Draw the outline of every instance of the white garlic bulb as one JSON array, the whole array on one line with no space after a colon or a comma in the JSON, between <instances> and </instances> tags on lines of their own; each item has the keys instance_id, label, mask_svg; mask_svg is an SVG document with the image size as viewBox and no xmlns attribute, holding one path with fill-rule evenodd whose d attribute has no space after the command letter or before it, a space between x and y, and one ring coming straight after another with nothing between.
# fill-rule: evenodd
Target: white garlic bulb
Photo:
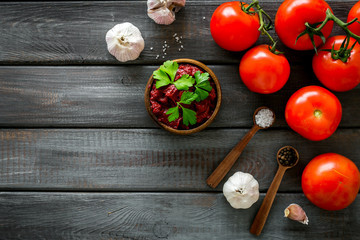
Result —
<instances>
[{"instance_id":1,"label":"white garlic bulb","mask_svg":"<svg viewBox=\"0 0 360 240\"><path fill-rule=\"evenodd\" d=\"M233 208L240 209L245 209L251 207L259 198L259 185L256 179L252 175L248 173L244 173L239 171L229 178L223 187L223 193L227 200Z\"/></svg>"},{"instance_id":2,"label":"white garlic bulb","mask_svg":"<svg viewBox=\"0 0 360 240\"><path fill-rule=\"evenodd\" d=\"M107 32L106 37L107 46L109 53L113 55L118 61L124 62L137 59L144 48L144 40L139 29L135 26L128 22L117 24L111 29Z\"/></svg>"},{"instance_id":3,"label":"white garlic bulb","mask_svg":"<svg viewBox=\"0 0 360 240\"><path fill-rule=\"evenodd\" d=\"M185 6L186 0L149 0L147 1L148 11L148 16L152 19L158 24L162 24L167 25L171 24L175 19L175 12L178 12L181 8Z\"/></svg>"}]
</instances>

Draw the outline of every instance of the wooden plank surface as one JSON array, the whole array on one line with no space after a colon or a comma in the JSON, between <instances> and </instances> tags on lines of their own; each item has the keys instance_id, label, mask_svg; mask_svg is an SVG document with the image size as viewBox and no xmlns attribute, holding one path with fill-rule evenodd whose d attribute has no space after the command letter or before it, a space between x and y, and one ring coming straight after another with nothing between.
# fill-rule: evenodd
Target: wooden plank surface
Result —
<instances>
[{"instance_id":1,"label":"wooden plank surface","mask_svg":"<svg viewBox=\"0 0 360 240\"><path fill-rule=\"evenodd\" d=\"M155 63L160 64L164 59L160 58L156 61L156 55L161 53L163 42L167 41L171 46L167 53L166 59L185 58L191 58L209 63L238 63L243 53L234 53L226 51L217 46L211 36L209 26L212 13L223 1L187 1L186 7L177 14L177 19L172 25L166 26L157 25L147 15L146 1L100 1L94 2L10 2L1 4L0 13L0 64L106 64L120 64L107 52L105 40L105 33L116 24L123 22L131 22L140 29L145 40L145 49L138 60L128 63L132 64L144 64ZM336 16L345 21L349 10L356 1L328 1ZM312 57L313 51L302 52L289 50L280 43L278 48L286 51L286 55L291 63L301 62ZM261 1L263 7L273 19L281 1ZM179 46L172 37L174 33L183 36L184 51L178 52ZM342 33L341 28L335 28L332 34L337 35ZM267 43L267 39L263 35L257 43ZM152 52L149 47L155 48Z\"/></svg>"},{"instance_id":2,"label":"wooden plank surface","mask_svg":"<svg viewBox=\"0 0 360 240\"><path fill-rule=\"evenodd\" d=\"M220 162L240 139L245 135L246 129L235 129L207 130L192 136L176 136L159 129L142 130L138 129L102 129L98 130L78 129L32 129L10 130L1 129L0 134L0 188L8 190L35 189L41 190L104 191L213 191L205 184L206 179ZM277 169L277 165L275 156L278 149L285 145L291 145L299 150L301 160L297 166L287 172L280 187L281 192L301 192L301 174L303 169L312 158L322 153L331 152L342 154L353 160L359 167L360 163L358 148L360 144L360 129L340 129L332 137L324 141L316 142L308 141L291 131L281 130L263 130L257 133L247 147L225 180L236 171L251 172L259 182L261 191L265 192L269 186ZM215 190L221 192L223 183Z\"/></svg>"},{"instance_id":3,"label":"wooden plank surface","mask_svg":"<svg viewBox=\"0 0 360 240\"><path fill-rule=\"evenodd\" d=\"M290 95L302 86L319 83L312 72L311 63L313 51L301 52L290 50L280 43L279 48L286 51L292 70L289 82L280 92L269 95L261 95L250 92L242 83L238 75L238 64L244 52L234 53L223 50L213 42L209 29L211 14L223 0L187 1L187 6L177 14L177 20L170 26L158 26L146 15L146 1L51 1L1 2L0 7L0 125L0 213L0 240L19 239L257 239L247 231L278 168L275 159L276 150L285 145L292 145L299 150L301 159L298 166L286 173L266 226L260 239L358 239L360 224L357 214L360 207L359 198L347 209L334 212L324 211L311 204L302 194L300 180L302 171L310 159L319 154L331 151L346 155L359 166L360 124L360 87L345 93L337 93L343 107L343 116L340 129L329 139L319 142L310 142L288 129L283 117L285 104ZM160 129L150 120L143 103L143 94L146 82L153 70L165 59L192 58L209 64L221 82L224 97L222 107L211 128L192 136L174 136ZM215 191L206 185L205 180L230 150L250 128L252 112L261 105L267 105L275 110L278 118L274 128L258 132L249 144L229 175L239 170L253 174L260 184L261 199L249 210L233 210L221 194L222 182ZM141 29L146 47L138 60L122 64L118 62L106 51L105 34L113 25L126 21L131 22ZM282 217L284 208L292 202L302 204L310 219L310 226L305 226ZM356 1L329 0L329 3L338 17L345 21L348 10ZM262 6L273 18L281 1L265 0ZM170 46L166 57L156 59L165 40ZM177 51L180 46L172 37L174 33L182 36L183 51ZM257 44L268 42L262 35ZM332 35L342 33L337 27Z\"/></svg>"},{"instance_id":4,"label":"wooden plank surface","mask_svg":"<svg viewBox=\"0 0 360 240\"><path fill-rule=\"evenodd\" d=\"M248 230L263 198L263 193L258 202L248 209L244 210L236 210L231 207L221 193L168 193L164 194L152 193L52 193L30 192L8 193L0 193L0 239L138 239L196 239L200 240L219 239L331 239L359 239L358 230L360 222L356 216L360 209L359 198L349 208L339 211L331 212L322 210L314 206L302 194L278 194L266 224L260 237L256 237L250 234ZM304 225L284 218L284 209L292 202L300 204L305 210L309 218L309 225ZM110 216L107 212L113 212Z\"/></svg>"},{"instance_id":5,"label":"wooden plank surface","mask_svg":"<svg viewBox=\"0 0 360 240\"><path fill-rule=\"evenodd\" d=\"M106 66L90 67L8 67L2 66L0 70L0 126L5 127L91 127L135 127L140 128L157 127L146 112L143 96L148 78L158 66L116 66L110 67ZM249 91L242 82L239 76L237 65L209 65L219 79L222 87L223 99L220 111L211 127L250 127L252 123L252 115L255 109L263 105L270 107L277 113L275 127L286 127L284 116L284 111L287 100L295 91L304 86L314 84L319 84L309 65L298 65L292 66L292 72L289 81L281 91L268 95L257 94ZM345 127L360 127L360 86L351 91L342 93L336 93L343 106L343 116L340 126Z\"/></svg>"}]
</instances>

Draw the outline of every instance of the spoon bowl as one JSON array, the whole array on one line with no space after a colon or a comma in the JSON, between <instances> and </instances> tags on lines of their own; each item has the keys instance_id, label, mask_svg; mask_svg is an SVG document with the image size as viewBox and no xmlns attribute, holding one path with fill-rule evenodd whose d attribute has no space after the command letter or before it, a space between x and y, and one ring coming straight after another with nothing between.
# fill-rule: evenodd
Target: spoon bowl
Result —
<instances>
[{"instance_id":1,"label":"spoon bowl","mask_svg":"<svg viewBox=\"0 0 360 240\"><path fill-rule=\"evenodd\" d=\"M288 168L286 169L294 167L298 162L299 160L299 154L297 150L294 147L290 146L285 146L281 148L280 148L277 153L277 161L280 167L281 166ZM282 158L282 155L287 153L292 156L292 157L293 158L288 160L289 163L284 162Z\"/></svg>"},{"instance_id":2,"label":"spoon bowl","mask_svg":"<svg viewBox=\"0 0 360 240\"><path fill-rule=\"evenodd\" d=\"M258 126L261 129L266 129L270 127L274 124L275 120L275 114L273 110L265 106L263 106L256 109L253 115L253 124ZM257 118L257 116L265 116L271 119L272 117L271 123L267 123L266 126L260 126L259 121L263 120L264 122L264 119ZM266 111L265 114L261 114L265 111ZM272 115L271 116L269 111L271 111Z\"/></svg>"}]
</instances>

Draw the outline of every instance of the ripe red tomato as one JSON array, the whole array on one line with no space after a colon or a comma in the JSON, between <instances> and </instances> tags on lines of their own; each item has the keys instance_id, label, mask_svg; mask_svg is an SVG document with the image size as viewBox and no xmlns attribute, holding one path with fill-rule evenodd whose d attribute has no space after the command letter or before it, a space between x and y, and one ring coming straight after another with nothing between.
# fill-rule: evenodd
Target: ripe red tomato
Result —
<instances>
[{"instance_id":1,"label":"ripe red tomato","mask_svg":"<svg viewBox=\"0 0 360 240\"><path fill-rule=\"evenodd\" d=\"M348 15L347 22L349 22L355 18L359 19L356 21L360 21L360 1L358 1L351 9ZM360 36L360 23L358 22L356 22L348 26L349 30L353 32L355 34Z\"/></svg>"},{"instance_id":2,"label":"ripe red tomato","mask_svg":"<svg viewBox=\"0 0 360 240\"><path fill-rule=\"evenodd\" d=\"M336 60L332 59L331 52L324 51L320 51L314 55L312 63L313 70L315 74L319 80L323 85L331 90L336 91L347 91L352 89L356 87L360 82L360 45L357 43L351 52L351 55L346 63L342 62L340 59ZM330 49L334 46L335 51L339 49L342 43L346 36L335 36L328 39L325 44L321 49ZM355 39L350 38L350 47L355 43Z\"/></svg>"},{"instance_id":3,"label":"ripe red tomato","mask_svg":"<svg viewBox=\"0 0 360 240\"><path fill-rule=\"evenodd\" d=\"M296 41L296 38L306 29L305 24L307 21L310 24L321 22L325 19L326 15L326 11L328 8L331 10L330 6L323 0L285 0L280 6L276 14L275 21L275 29L277 34L282 42L288 47L297 50L309 50L313 48L310 38L307 34L302 36ZM326 38L330 35L333 25L333 21L329 21L324 27L321 31ZM317 47L321 45L323 40L318 36L314 36L314 42Z\"/></svg>"},{"instance_id":4,"label":"ripe red tomato","mask_svg":"<svg viewBox=\"0 0 360 240\"><path fill-rule=\"evenodd\" d=\"M328 138L335 132L341 120L342 112L342 108L340 102L336 96L325 88L317 86L308 86L300 89L293 94L288 101L285 110L285 117L286 121L291 128L298 133L309 140L318 141Z\"/></svg>"},{"instance_id":5,"label":"ripe red tomato","mask_svg":"<svg viewBox=\"0 0 360 240\"><path fill-rule=\"evenodd\" d=\"M321 208L327 210L338 210L348 207L355 199L360 187L360 174L356 165L349 159L339 154L333 153L327 153L318 156L311 160L304 170L302 176L302 188L305 195L312 203Z\"/></svg>"},{"instance_id":6,"label":"ripe red tomato","mask_svg":"<svg viewBox=\"0 0 360 240\"><path fill-rule=\"evenodd\" d=\"M276 55L269 50L270 46L266 45L259 45L247 51L243 57L240 63L239 68L240 77L244 83L251 91L259 93L268 94L273 93L279 90L284 86L288 79L290 74L290 66L288 61L283 54Z\"/></svg>"},{"instance_id":7,"label":"ripe red tomato","mask_svg":"<svg viewBox=\"0 0 360 240\"><path fill-rule=\"evenodd\" d=\"M234 51L241 51L246 49L253 45L258 39L260 34L258 30L260 26L259 18L257 14L248 14L242 11L240 2L235 1L233 2L227 2L220 5L214 12L211 19L210 24L210 30L213 38L216 43L221 47L227 50ZM246 3L245 6L249 6Z\"/></svg>"}]
</instances>

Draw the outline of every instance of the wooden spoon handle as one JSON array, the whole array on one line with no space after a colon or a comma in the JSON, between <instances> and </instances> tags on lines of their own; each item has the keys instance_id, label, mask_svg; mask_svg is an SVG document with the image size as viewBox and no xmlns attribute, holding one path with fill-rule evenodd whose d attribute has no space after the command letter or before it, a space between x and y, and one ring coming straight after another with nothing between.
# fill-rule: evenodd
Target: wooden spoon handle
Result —
<instances>
[{"instance_id":1,"label":"wooden spoon handle","mask_svg":"<svg viewBox=\"0 0 360 240\"><path fill-rule=\"evenodd\" d=\"M251 139L260 128L259 126L255 125L248 131L248 132L240 141L228 154L225 158L214 171L208 178L206 181L209 186L213 188L216 188L221 181L232 167L242 152L245 147Z\"/></svg>"},{"instance_id":2,"label":"wooden spoon handle","mask_svg":"<svg viewBox=\"0 0 360 240\"><path fill-rule=\"evenodd\" d=\"M282 166L279 166L279 168L269 188L260 208L254 220L250 229L250 232L258 236L260 235L268 216L275 197L279 187L284 174L287 168Z\"/></svg>"}]
</instances>

